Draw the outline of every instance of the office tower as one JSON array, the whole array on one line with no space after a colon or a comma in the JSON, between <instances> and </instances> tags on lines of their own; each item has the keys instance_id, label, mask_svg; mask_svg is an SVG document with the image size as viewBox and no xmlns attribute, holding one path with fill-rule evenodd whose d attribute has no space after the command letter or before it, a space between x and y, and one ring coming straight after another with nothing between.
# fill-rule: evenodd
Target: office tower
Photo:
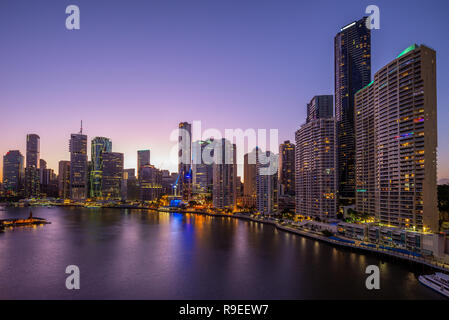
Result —
<instances>
[{"instance_id":1,"label":"office tower","mask_svg":"<svg viewBox=\"0 0 449 320\"><path fill-rule=\"evenodd\" d=\"M342 28L340 32L335 36L334 46L335 52L335 114L337 133L337 156L339 200L339 204L343 206L354 204L355 192L355 140L354 117L354 96L356 92L371 82L371 35L370 31L366 26L366 17L365 17Z\"/></svg>"},{"instance_id":2,"label":"office tower","mask_svg":"<svg viewBox=\"0 0 449 320\"><path fill-rule=\"evenodd\" d=\"M279 152L279 178L280 194L285 195L290 195L294 196L295 192L295 145L288 140L281 144L280 143Z\"/></svg>"},{"instance_id":3,"label":"office tower","mask_svg":"<svg viewBox=\"0 0 449 320\"><path fill-rule=\"evenodd\" d=\"M27 136L26 149L26 167L30 167L39 168L40 152L40 137L36 134L28 134Z\"/></svg>"},{"instance_id":4,"label":"office tower","mask_svg":"<svg viewBox=\"0 0 449 320\"><path fill-rule=\"evenodd\" d=\"M356 210L362 213L374 214L377 222L387 225L424 231L439 232L438 219L436 174L437 121L436 76L436 55L435 51L423 45L413 45L405 50L394 60L382 68L376 73L372 82L356 94L356 122L357 187Z\"/></svg>"},{"instance_id":5,"label":"office tower","mask_svg":"<svg viewBox=\"0 0 449 320\"><path fill-rule=\"evenodd\" d=\"M192 191L199 194L212 193L213 181L213 165L214 143L214 139L210 139L205 141L196 141L192 143L192 168L193 182ZM203 159L202 155L205 155L205 158Z\"/></svg>"},{"instance_id":6,"label":"office tower","mask_svg":"<svg viewBox=\"0 0 449 320\"><path fill-rule=\"evenodd\" d=\"M269 151L263 152L259 150L256 157L256 206L259 213L266 214L272 214L277 212L278 198L278 156ZM271 170L270 171L270 167L275 169Z\"/></svg>"},{"instance_id":7,"label":"office tower","mask_svg":"<svg viewBox=\"0 0 449 320\"><path fill-rule=\"evenodd\" d=\"M153 165L143 165L141 172L141 177L139 178L140 184L140 199L144 201L154 201L161 197L162 193L162 172Z\"/></svg>"},{"instance_id":8,"label":"office tower","mask_svg":"<svg viewBox=\"0 0 449 320\"><path fill-rule=\"evenodd\" d=\"M192 137L191 124L186 122L179 123L178 159L178 169L179 177L177 189L178 193L185 199L189 199L191 194L192 174L191 166L192 154L191 149L192 141Z\"/></svg>"},{"instance_id":9,"label":"office tower","mask_svg":"<svg viewBox=\"0 0 449 320\"><path fill-rule=\"evenodd\" d=\"M40 193L40 175L39 171L40 157L40 137L35 134L27 134L26 151L26 157L25 180L25 193L26 197L37 197Z\"/></svg>"},{"instance_id":10,"label":"office tower","mask_svg":"<svg viewBox=\"0 0 449 320\"><path fill-rule=\"evenodd\" d=\"M6 193L12 195L18 195L21 190L22 186L24 171L24 158L19 150L11 150L3 156L3 188Z\"/></svg>"},{"instance_id":11,"label":"office tower","mask_svg":"<svg viewBox=\"0 0 449 320\"><path fill-rule=\"evenodd\" d=\"M76 200L83 200L87 198L88 184L88 172L87 149L87 135L82 135L82 127L80 133L76 134L71 134L71 137L69 145L70 153L70 195L71 199Z\"/></svg>"},{"instance_id":12,"label":"office tower","mask_svg":"<svg viewBox=\"0 0 449 320\"><path fill-rule=\"evenodd\" d=\"M237 175L236 152L236 145L225 139L221 139L214 142L216 143L214 153L213 176L213 205L215 208L233 210L236 205L236 181Z\"/></svg>"},{"instance_id":13,"label":"office tower","mask_svg":"<svg viewBox=\"0 0 449 320\"><path fill-rule=\"evenodd\" d=\"M69 199L70 197L70 161L59 161L59 163L58 168L59 166L58 175L58 189L59 197L63 199Z\"/></svg>"},{"instance_id":14,"label":"office tower","mask_svg":"<svg viewBox=\"0 0 449 320\"><path fill-rule=\"evenodd\" d=\"M150 150L138 150L137 153L137 176L139 179L140 175L140 172L142 167L150 164Z\"/></svg>"},{"instance_id":15,"label":"office tower","mask_svg":"<svg viewBox=\"0 0 449 320\"><path fill-rule=\"evenodd\" d=\"M329 118L333 117L333 95L320 95L312 98L310 102L307 105L307 117L306 122L309 122L315 119L322 118Z\"/></svg>"},{"instance_id":16,"label":"office tower","mask_svg":"<svg viewBox=\"0 0 449 320\"><path fill-rule=\"evenodd\" d=\"M295 159L296 163L295 169L296 175L295 183L296 187L295 197L296 201L296 214L324 219L332 218L336 218L336 196L337 188L335 167L336 169L335 138L335 122L334 118L318 118L303 125L296 133L296 155Z\"/></svg>"},{"instance_id":17,"label":"office tower","mask_svg":"<svg viewBox=\"0 0 449 320\"><path fill-rule=\"evenodd\" d=\"M91 142L91 168L89 178L90 176L90 197L95 198L102 198L103 166L103 153L108 152L112 152L112 143L109 138L101 137L95 137Z\"/></svg>"},{"instance_id":18,"label":"office tower","mask_svg":"<svg viewBox=\"0 0 449 320\"><path fill-rule=\"evenodd\" d=\"M102 152L102 175L101 194L104 199L113 200L118 200L122 198L122 185L124 165L124 157L123 153L111 152Z\"/></svg>"}]
</instances>

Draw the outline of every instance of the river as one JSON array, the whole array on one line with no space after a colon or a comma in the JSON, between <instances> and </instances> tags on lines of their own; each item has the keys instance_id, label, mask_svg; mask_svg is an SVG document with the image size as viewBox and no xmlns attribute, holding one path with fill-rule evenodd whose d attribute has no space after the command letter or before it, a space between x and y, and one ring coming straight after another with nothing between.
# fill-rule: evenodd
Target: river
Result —
<instances>
[{"instance_id":1,"label":"river","mask_svg":"<svg viewBox=\"0 0 449 320\"><path fill-rule=\"evenodd\" d=\"M355 253L349 250L281 231L272 226L230 218L221 218L198 215L122 209L53 208L32 208L34 216L45 218L53 223L49 225L9 229L0 234L0 299L440 299L444 297L419 283L414 269L407 263L387 259L383 262L376 255ZM64 284L68 276L65 272L67 265L77 265L80 270L80 290L67 290ZM365 270L368 265L378 265L380 269L380 290L367 290L365 284L367 276ZM30 213L28 208L5 208L0 214L0 218L26 217Z\"/></svg>"}]
</instances>

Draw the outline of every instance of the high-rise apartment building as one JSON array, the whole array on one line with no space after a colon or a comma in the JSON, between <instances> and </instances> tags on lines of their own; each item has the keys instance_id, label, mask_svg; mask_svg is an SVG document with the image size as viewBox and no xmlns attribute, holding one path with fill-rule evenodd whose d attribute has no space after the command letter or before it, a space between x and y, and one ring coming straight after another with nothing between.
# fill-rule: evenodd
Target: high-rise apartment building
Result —
<instances>
[{"instance_id":1,"label":"high-rise apartment building","mask_svg":"<svg viewBox=\"0 0 449 320\"><path fill-rule=\"evenodd\" d=\"M366 17L361 19L343 27L334 39L335 59L335 114L337 133L337 150L339 197L341 206L353 204L355 196L355 140L354 117L354 97L356 92L371 82L371 35L370 31L366 26Z\"/></svg>"},{"instance_id":2,"label":"high-rise apartment building","mask_svg":"<svg viewBox=\"0 0 449 320\"><path fill-rule=\"evenodd\" d=\"M336 200L337 186L336 181L335 118L317 118L303 125L296 133L296 165L295 169L296 177L295 181L296 187L295 197L296 201L296 214L313 217L319 217L321 220L336 217Z\"/></svg>"},{"instance_id":3,"label":"high-rise apartment building","mask_svg":"<svg viewBox=\"0 0 449 320\"><path fill-rule=\"evenodd\" d=\"M3 156L3 186L4 190L7 194L16 195L21 191L24 175L24 158L19 150L11 150Z\"/></svg>"},{"instance_id":4,"label":"high-rise apartment building","mask_svg":"<svg viewBox=\"0 0 449 320\"><path fill-rule=\"evenodd\" d=\"M236 185L237 173L236 150L236 145L225 139L220 139L215 142L213 173L213 206L216 208L233 210L236 205Z\"/></svg>"},{"instance_id":5,"label":"high-rise apartment building","mask_svg":"<svg viewBox=\"0 0 449 320\"><path fill-rule=\"evenodd\" d=\"M437 120L436 75L436 55L435 51L423 45L413 45L402 52L399 56L376 73L372 82L356 94L356 159L357 166L356 175L357 187L356 210L360 212L374 215L378 223L423 231L439 232L438 219L436 173Z\"/></svg>"},{"instance_id":6,"label":"high-rise apartment building","mask_svg":"<svg viewBox=\"0 0 449 320\"><path fill-rule=\"evenodd\" d=\"M122 186L124 167L124 157L123 153L111 152L102 152L102 176L101 193L103 198L111 200L117 200L122 198Z\"/></svg>"},{"instance_id":7,"label":"high-rise apartment building","mask_svg":"<svg viewBox=\"0 0 449 320\"><path fill-rule=\"evenodd\" d=\"M90 182L90 197L95 198L102 197L102 193L103 187L102 188L103 178L103 154L107 152L112 152L112 143L109 138L101 137L95 137L91 142L91 159Z\"/></svg>"},{"instance_id":8,"label":"high-rise apartment building","mask_svg":"<svg viewBox=\"0 0 449 320\"><path fill-rule=\"evenodd\" d=\"M70 161L59 161L58 180L58 185L59 197L63 199L69 199L70 197Z\"/></svg>"},{"instance_id":9,"label":"high-rise apartment building","mask_svg":"<svg viewBox=\"0 0 449 320\"><path fill-rule=\"evenodd\" d=\"M70 155L70 195L71 199L76 200L83 200L87 198L88 184L88 172L87 149L87 136L82 134L82 129L81 132L77 134L71 134L71 138L69 143Z\"/></svg>"}]
</instances>

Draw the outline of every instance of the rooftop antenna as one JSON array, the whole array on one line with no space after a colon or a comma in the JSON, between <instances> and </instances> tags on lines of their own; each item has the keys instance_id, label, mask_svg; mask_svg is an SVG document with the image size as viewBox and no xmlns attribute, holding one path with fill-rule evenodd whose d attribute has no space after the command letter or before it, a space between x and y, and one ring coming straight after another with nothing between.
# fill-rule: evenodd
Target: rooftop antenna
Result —
<instances>
[{"instance_id":1,"label":"rooftop antenna","mask_svg":"<svg viewBox=\"0 0 449 320\"><path fill-rule=\"evenodd\" d=\"M82 121L81 119L81 123L80 134L82 134L83 128Z\"/></svg>"}]
</instances>

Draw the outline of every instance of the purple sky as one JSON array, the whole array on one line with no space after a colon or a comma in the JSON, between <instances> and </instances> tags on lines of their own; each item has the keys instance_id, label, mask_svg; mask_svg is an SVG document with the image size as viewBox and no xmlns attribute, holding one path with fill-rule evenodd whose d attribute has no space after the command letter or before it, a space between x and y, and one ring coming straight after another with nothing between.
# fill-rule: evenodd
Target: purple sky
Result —
<instances>
[{"instance_id":1,"label":"purple sky","mask_svg":"<svg viewBox=\"0 0 449 320\"><path fill-rule=\"evenodd\" d=\"M445 0L435 1L376 1L222 0L158 0L69 0L0 0L0 126L1 130L0 155L11 149L20 149L24 155L26 133L38 133L41 138L41 158L47 160L49 167L57 169L57 161L69 159L68 144L70 133L78 132L80 119L84 121L84 132L91 138L98 135L112 138L114 152L125 152L125 167L136 167L136 150L150 148L153 163L164 168L177 170L167 159L174 142L169 141L170 134L180 121L202 120L203 128L279 129L280 140L294 140L294 133L304 121L307 102L316 94L333 94L333 38L341 27L363 16L367 4L377 4L381 11L381 29L372 31L372 62L373 74L411 44L422 43L437 50L438 112L439 147L438 152L438 178L449 178L449 128L449 43L447 33L449 29L449 2ZM65 7L70 4L79 5L81 12L81 31L65 30Z\"/></svg>"}]
</instances>

